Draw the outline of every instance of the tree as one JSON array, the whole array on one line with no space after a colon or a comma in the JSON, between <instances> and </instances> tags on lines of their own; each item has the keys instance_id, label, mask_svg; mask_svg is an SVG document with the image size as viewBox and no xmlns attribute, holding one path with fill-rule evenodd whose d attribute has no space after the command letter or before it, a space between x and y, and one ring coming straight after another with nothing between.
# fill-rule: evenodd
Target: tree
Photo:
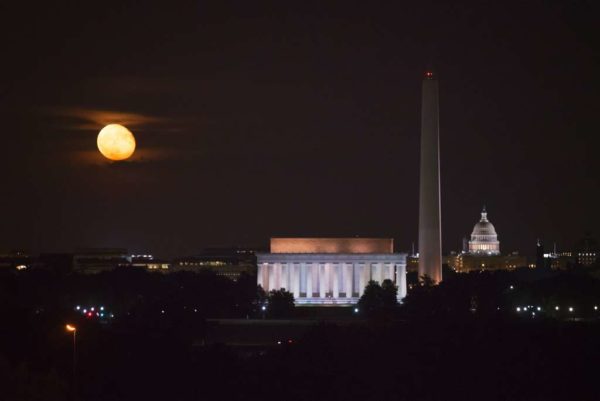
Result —
<instances>
[{"instance_id":1,"label":"tree","mask_svg":"<svg viewBox=\"0 0 600 401\"><path fill-rule=\"evenodd\" d=\"M293 294L289 292L282 288L283 289L277 290L270 290L268 298L268 308L267 308L269 317L277 318L290 317L292 314L295 306Z\"/></svg>"},{"instance_id":2,"label":"tree","mask_svg":"<svg viewBox=\"0 0 600 401\"><path fill-rule=\"evenodd\" d=\"M367 315L371 315L378 312L391 309L397 305L397 288L391 280L387 279L383 281L382 285L375 281L369 281L358 303L359 310L363 312Z\"/></svg>"},{"instance_id":3,"label":"tree","mask_svg":"<svg viewBox=\"0 0 600 401\"><path fill-rule=\"evenodd\" d=\"M397 299L398 287L394 284L392 280L386 278L382 283L381 288L382 286L382 299L384 308L394 308L397 304Z\"/></svg>"},{"instance_id":4,"label":"tree","mask_svg":"<svg viewBox=\"0 0 600 401\"><path fill-rule=\"evenodd\" d=\"M425 275L419 277L419 284L426 289L429 289L435 286L435 285L432 279L429 275L425 274Z\"/></svg>"}]
</instances>

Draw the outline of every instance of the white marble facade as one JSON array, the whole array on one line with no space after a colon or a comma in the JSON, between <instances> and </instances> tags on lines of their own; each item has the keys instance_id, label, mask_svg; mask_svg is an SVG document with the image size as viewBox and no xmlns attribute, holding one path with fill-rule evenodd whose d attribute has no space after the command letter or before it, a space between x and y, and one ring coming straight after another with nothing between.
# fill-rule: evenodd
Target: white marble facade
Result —
<instances>
[{"instance_id":1,"label":"white marble facade","mask_svg":"<svg viewBox=\"0 0 600 401\"><path fill-rule=\"evenodd\" d=\"M394 253L375 254L366 253L264 253L257 254L258 274L258 283L267 292L274 289L284 289L293 293L297 305L351 305L356 303L362 294L369 280L373 280L381 283L386 279L392 280L398 287L398 301L406 296L406 254Z\"/></svg>"}]
</instances>

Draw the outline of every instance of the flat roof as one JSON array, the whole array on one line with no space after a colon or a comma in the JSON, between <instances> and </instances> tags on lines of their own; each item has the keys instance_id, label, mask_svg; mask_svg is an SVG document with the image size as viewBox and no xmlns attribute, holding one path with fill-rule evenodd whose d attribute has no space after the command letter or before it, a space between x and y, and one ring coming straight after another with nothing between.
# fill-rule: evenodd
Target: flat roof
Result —
<instances>
[{"instance_id":1,"label":"flat roof","mask_svg":"<svg viewBox=\"0 0 600 401\"><path fill-rule=\"evenodd\" d=\"M271 238L270 245L270 249L271 253L317 253L321 254L325 253L362 254L389 254L393 253L393 238L357 238L351 237L349 238Z\"/></svg>"}]
</instances>

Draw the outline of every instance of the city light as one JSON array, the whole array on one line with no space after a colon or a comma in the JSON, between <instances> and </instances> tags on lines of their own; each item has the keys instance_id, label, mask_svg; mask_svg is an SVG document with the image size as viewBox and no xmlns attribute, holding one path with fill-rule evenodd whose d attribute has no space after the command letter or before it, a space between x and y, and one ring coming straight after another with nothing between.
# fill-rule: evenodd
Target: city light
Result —
<instances>
[{"instance_id":1,"label":"city light","mask_svg":"<svg viewBox=\"0 0 600 401\"><path fill-rule=\"evenodd\" d=\"M76 327L70 324L66 324L66 330L70 332L74 332L76 331Z\"/></svg>"},{"instance_id":2,"label":"city light","mask_svg":"<svg viewBox=\"0 0 600 401\"><path fill-rule=\"evenodd\" d=\"M569 312L573 312L574 308L573 307L569 307Z\"/></svg>"},{"instance_id":3,"label":"city light","mask_svg":"<svg viewBox=\"0 0 600 401\"><path fill-rule=\"evenodd\" d=\"M594 306L594 310L598 310L598 306Z\"/></svg>"},{"instance_id":4,"label":"city light","mask_svg":"<svg viewBox=\"0 0 600 401\"><path fill-rule=\"evenodd\" d=\"M359 309L358 308L354 308L354 313L358 313L359 311Z\"/></svg>"},{"instance_id":5,"label":"city light","mask_svg":"<svg viewBox=\"0 0 600 401\"><path fill-rule=\"evenodd\" d=\"M541 307L538 306L537 309L539 311L541 311Z\"/></svg>"},{"instance_id":6,"label":"city light","mask_svg":"<svg viewBox=\"0 0 600 401\"><path fill-rule=\"evenodd\" d=\"M265 311L266 310L266 306L263 305L261 308L262 311Z\"/></svg>"},{"instance_id":7,"label":"city light","mask_svg":"<svg viewBox=\"0 0 600 401\"><path fill-rule=\"evenodd\" d=\"M516 309L517 312L520 312L521 310L520 306L519 308L518 306Z\"/></svg>"},{"instance_id":8,"label":"city light","mask_svg":"<svg viewBox=\"0 0 600 401\"><path fill-rule=\"evenodd\" d=\"M559 310L559 306L555 306L555 310L559 311L557 310Z\"/></svg>"}]
</instances>

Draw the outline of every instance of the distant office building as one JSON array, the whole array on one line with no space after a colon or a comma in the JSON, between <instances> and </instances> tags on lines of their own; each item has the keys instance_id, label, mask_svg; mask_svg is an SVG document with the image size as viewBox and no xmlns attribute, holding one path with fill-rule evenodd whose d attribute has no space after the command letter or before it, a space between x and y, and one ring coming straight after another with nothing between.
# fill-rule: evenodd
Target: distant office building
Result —
<instances>
[{"instance_id":1,"label":"distant office building","mask_svg":"<svg viewBox=\"0 0 600 401\"><path fill-rule=\"evenodd\" d=\"M406 254L393 253L393 239L359 238L271 238L271 253L257 253L258 270L257 281L266 291L284 289L293 293L297 305L352 305L357 303L370 279L381 283L386 279L392 280L398 287L398 300L406 297Z\"/></svg>"},{"instance_id":2,"label":"distant office building","mask_svg":"<svg viewBox=\"0 0 600 401\"><path fill-rule=\"evenodd\" d=\"M418 272L419 260L419 255L417 254L410 254L412 255L407 255L406 260L406 268L407 272Z\"/></svg>"},{"instance_id":3,"label":"distant office building","mask_svg":"<svg viewBox=\"0 0 600 401\"><path fill-rule=\"evenodd\" d=\"M139 267L147 269L152 271L167 273L171 267L171 263L164 260L156 259L153 255L149 254L136 254L131 256L131 267Z\"/></svg>"},{"instance_id":4,"label":"distant office building","mask_svg":"<svg viewBox=\"0 0 600 401\"><path fill-rule=\"evenodd\" d=\"M255 250L244 248L207 248L197 255L192 256L175 260L172 265L173 270L178 271L194 271L209 270L220 276L228 278L232 280L237 281L242 274L256 274L256 261Z\"/></svg>"},{"instance_id":5,"label":"distant office building","mask_svg":"<svg viewBox=\"0 0 600 401\"><path fill-rule=\"evenodd\" d=\"M536 267L540 267L549 268L555 270L564 270L576 267L587 267L592 265L598 261L598 246L596 240L586 233L586 236L577 243L574 251L557 251L556 244L551 252L545 252L542 243L538 240L536 248Z\"/></svg>"},{"instance_id":6,"label":"distant office building","mask_svg":"<svg viewBox=\"0 0 600 401\"><path fill-rule=\"evenodd\" d=\"M493 255L487 256L477 255L473 255L466 253L462 253L455 255L450 255L448 258L448 265L457 272L465 272L481 270L512 270L518 268L527 266L527 261L526 257L522 256L517 252L514 252L508 255Z\"/></svg>"},{"instance_id":7,"label":"distant office building","mask_svg":"<svg viewBox=\"0 0 600 401\"><path fill-rule=\"evenodd\" d=\"M592 237L590 233L586 233L583 239L579 241L576 247L575 255L577 264L585 267L589 266L593 264L598 260L599 250L597 241Z\"/></svg>"},{"instance_id":8,"label":"distant office building","mask_svg":"<svg viewBox=\"0 0 600 401\"><path fill-rule=\"evenodd\" d=\"M110 271L120 266L127 266L131 264L131 255L129 255L126 249L118 248L89 248L77 250L73 256L73 267L75 272L79 273L90 274L99 273L105 271Z\"/></svg>"},{"instance_id":9,"label":"distant office building","mask_svg":"<svg viewBox=\"0 0 600 401\"><path fill-rule=\"evenodd\" d=\"M0 251L0 269L14 269L20 271L25 270L31 267L33 263L31 256L24 250L9 250L5 251Z\"/></svg>"},{"instance_id":10,"label":"distant office building","mask_svg":"<svg viewBox=\"0 0 600 401\"><path fill-rule=\"evenodd\" d=\"M573 252L569 251L558 252L557 249L556 244L554 244L553 251L549 253L543 253L543 260L542 267L549 269L556 270L564 270L569 269L575 266L577 262L576 258ZM538 265L536 262L536 268ZM539 245L539 239L538 242Z\"/></svg>"},{"instance_id":11,"label":"distant office building","mask_svg":"<svg viewBox=\"0 0 600 401\"><path fill-rule=\"evenodd\" d=\"M415 250L415 244L413 243L412 242L411 253L406 256L406 271L409 272L418 272L419 262L419 255Z\"/></svg>"},{"instance_id":12,"label":"distant office building","mask_svg":"<svg viewBox=\"0 0 600 401\"><path fill-rule=\"evenodd\" d=\"M527 266L527 261L525 257L518 254L518 252L513 252L507 255L500 254L500 243L495 228L492 223L488 220L485 206L481 213L480 221L475 224L469 241L463 240L463 252L456 254L452 254L447 257L447 262L450 267L458 272L465 272L481 270L510 270Z\"/></svg>"}]
</instances>

